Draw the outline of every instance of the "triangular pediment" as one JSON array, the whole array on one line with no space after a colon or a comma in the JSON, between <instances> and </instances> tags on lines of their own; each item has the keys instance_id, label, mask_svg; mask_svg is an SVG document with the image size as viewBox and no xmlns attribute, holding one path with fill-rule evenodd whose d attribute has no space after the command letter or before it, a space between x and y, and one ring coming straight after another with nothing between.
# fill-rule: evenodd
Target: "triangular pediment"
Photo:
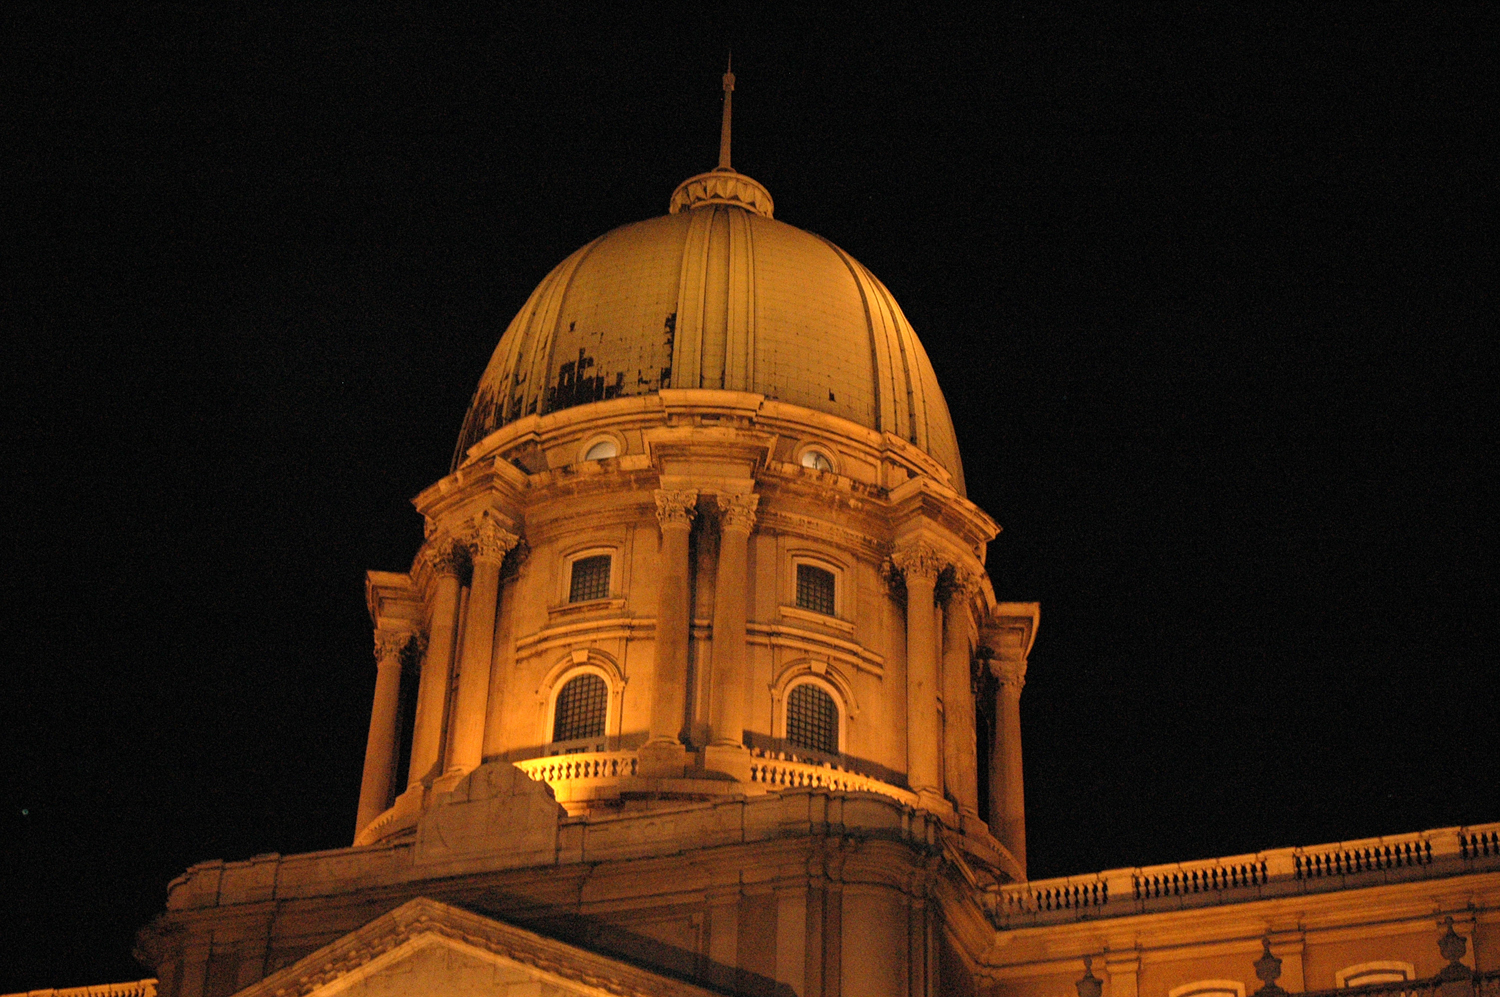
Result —
<instances>
[{"instance_id":1,"label":"triangular pediment","mask_svg":"<svg viewBox=\"0 0 1500 997\"><path fill-rule=\"evenodd\" d=\"M714 992L433 900L419 897L240 992L238 997L520 997L710 997Z\"/></svg>"}]
</instances>

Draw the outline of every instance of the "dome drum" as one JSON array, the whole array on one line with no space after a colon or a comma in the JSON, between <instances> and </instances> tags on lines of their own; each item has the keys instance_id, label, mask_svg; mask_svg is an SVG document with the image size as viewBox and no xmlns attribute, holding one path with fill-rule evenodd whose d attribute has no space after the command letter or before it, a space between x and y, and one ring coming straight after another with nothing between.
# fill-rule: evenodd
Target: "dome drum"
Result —
<instances>
[{"instance_id":1,"label":"dome drum","mask_svg":"<svg viewBox=\"0 0 1500 997\"><path fill-rule=\"evenodd\" d=\"M908 650L900 622L903 576L892 555L905 544L925 547L941 575L983 576L983 546L998 530L992 520L951 487L945 467L904 440L822 412L744 392L669 389L515 420L470 448L459 468L414 499L427 522L428 544L465 550L478 523L489 518L516 536L493 609L494 640L481 666L489 672L480 760L507 760L550 784L570 813L630 804L635 797L699 799L817 785L874 793L964 819L951 805L910 785L903 717ZM658 685L664 566L669 530L661 511L662 495L685 496L685 630L690 667L683 677L683 753L672 772L643 771ZM741 529L745 694L743 749L714 747L713 686L722 657L724 562L733 529ZM790 743L784 676L791 667L813 675L839 698L841 755L834 761ZM562 684L605 659L614 665L592 668L606 684L609 728L592 741L557 743L554 713ZM409 783L403 798L359 834L366 843L407 834L462 771L449 756ZM412 565L405 616L422 615L431 634L442 612L472 614L478 568L458 579L460 598L444 598L445 577L426 553ZM961 596L937 593L950 629L967 650L993 597L983 584ZM603 559L606 576L580 601L575 567L583 558ZM818 603L799 591L799 563L826 573L827 601ZM464 620L457 619L446 674L463 671ZM615 440L618 452L602 459L584 459L587 443ZM806 465L800 458L811 446L828 455L837 471ZM997 868L1014 864L978 823L976 843L989 840Z\"/></svg>"}]
</instances>

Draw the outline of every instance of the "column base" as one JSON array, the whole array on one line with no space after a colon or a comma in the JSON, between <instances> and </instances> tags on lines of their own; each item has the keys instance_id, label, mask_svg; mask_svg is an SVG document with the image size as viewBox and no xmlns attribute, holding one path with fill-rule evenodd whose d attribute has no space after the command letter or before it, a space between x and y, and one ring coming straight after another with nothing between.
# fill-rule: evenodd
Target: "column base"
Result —
<instances>
[{"instance_id":1,"label":"column base","mask_svg":"<svg viewBox=\"0 0 1500 997\"><path fill-rule=\"evenodd\" d=\"M728 744L710 744L703 751L703 765L706 770L722 773L741 783L750 781L751 756L749 750L742 745Z\"/></svg>"},{"instance_id":2,"label":"column base","mask_svg":"<svg viewBox=\"0 0 1500 997\"><path fill-rule=\"evenodd\" d=\"M686 748L676 740L649 741L637 751L637 774L644 778L684 778L686 765Z\"/></svg>"}]
</instances>

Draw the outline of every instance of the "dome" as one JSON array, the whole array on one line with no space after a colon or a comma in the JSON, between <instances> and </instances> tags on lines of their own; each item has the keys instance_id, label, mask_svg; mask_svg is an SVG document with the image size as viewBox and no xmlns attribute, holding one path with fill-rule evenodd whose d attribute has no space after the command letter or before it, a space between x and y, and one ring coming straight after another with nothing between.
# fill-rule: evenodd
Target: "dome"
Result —
<instances>
[{"instance_id":1,"label":"dome","mask_svg":"<svg viewBox=\"0 0 1500 997\"><path fill-rule=\"evenodd\" d=\"M751 392L849 420L874 431L894 434L927 452L951 473L953 486L963 493L962 469L954 429L929 358L893 296L866 268L830 241L772 218L772 197L758 182L723 168L688 179L673 194L670 214L613 229L574 252L547 275L506 329L473 397L454 459L457 467L469 447L514 419L622 396L648 394L663 388L704 388Z\"/></svg>"}]
</instances>

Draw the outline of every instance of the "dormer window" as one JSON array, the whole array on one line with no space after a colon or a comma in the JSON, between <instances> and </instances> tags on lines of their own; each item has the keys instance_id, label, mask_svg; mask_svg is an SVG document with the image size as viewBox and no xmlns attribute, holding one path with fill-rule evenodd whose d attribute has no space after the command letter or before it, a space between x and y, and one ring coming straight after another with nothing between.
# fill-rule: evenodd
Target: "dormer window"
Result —
<instances>
[{"instance_id":1,"label":"dormer window","mask_svg":"<svg viewBox=\"0 0 1500 997\"><path fill-rule=\"evenodd\" d=\"M618 444L612 439L602 439L593 443L587 448L583 460L588 461L595 461L613 458L618 456L619 450Z\"/></svg>"},{"instance_id":2,"label":"dormer window","mask_svg":"<svg viewBox=\"0 0 1500 997\"><path fill-rule=\"evenodd\" d=\"M832 461L823 451L815 449L808 449L803 452L800 459L801 466L819 471L833 472L834 468Z\"/></svg>"},{"instance_id":3,"label":"dormer window","mask_svg":"<svg viewBox=\"0 0 1500 997\"><path fill-rule=\"evenodd\" d=\"M798 608L833 617L835 611L835 576L831 571L809 564L796 564L796 604Z\"/></svg>"},{"instance_id":4,"label":"dormer window","mask_svg":"<svg viewBox=\"0 0 1500 997\"><path fill-rule=\"evenodd\" d=\"M577 603L608 598L610 593L611 571L612 557L606 554L578 558L572 562L568 598L569 603Z\"/></svg>"}]
</instances>

